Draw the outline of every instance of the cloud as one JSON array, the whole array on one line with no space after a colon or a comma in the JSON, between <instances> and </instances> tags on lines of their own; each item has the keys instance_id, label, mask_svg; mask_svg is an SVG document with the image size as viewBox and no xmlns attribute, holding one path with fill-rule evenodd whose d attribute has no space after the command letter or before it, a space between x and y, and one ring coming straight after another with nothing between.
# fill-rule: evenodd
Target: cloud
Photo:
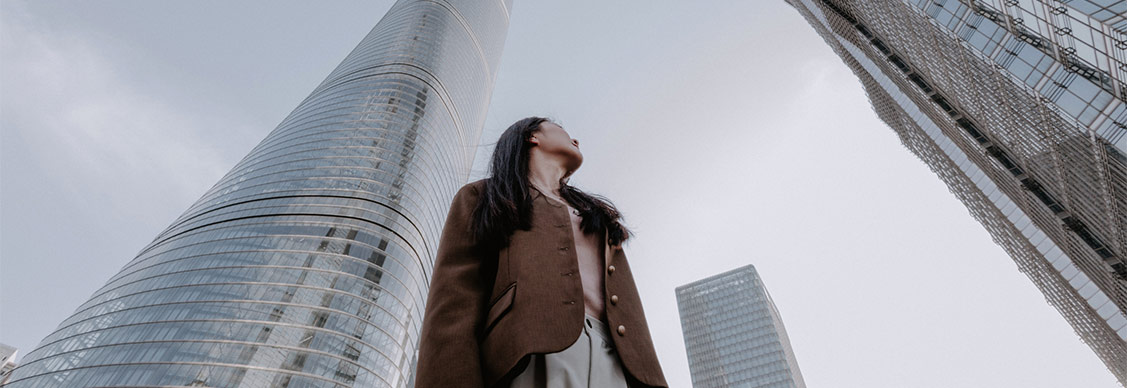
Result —
<instances>
[{"instance_id":1,"label":"cloud","mask_svg":"<svg viewBox=\"0 0 1127 388\"><path fill-rule=\"evenodd\" d=\"M45 28L25 12L9 7L4 14L0 50L4 55L3 69L2 124L9 147L19 147L20 160L8 160L12 155L5 155L5 181L9 184L32 179L20 175L20 170L10 167L32 163L55 184L70 195L78 196L88 194L93 186L121 189L152 184L161 192L150 201L166 201L169 194L180 202L195 200L233 164L198 129L209 123L162 101L162 96L148 94L143 86L129 84L123 75L141 64L124 61L114 55L124 51L92 35L83 35ZM119 197L114 205L127 208L139 205L133 198Z\"/></svg>"}]
</instances>

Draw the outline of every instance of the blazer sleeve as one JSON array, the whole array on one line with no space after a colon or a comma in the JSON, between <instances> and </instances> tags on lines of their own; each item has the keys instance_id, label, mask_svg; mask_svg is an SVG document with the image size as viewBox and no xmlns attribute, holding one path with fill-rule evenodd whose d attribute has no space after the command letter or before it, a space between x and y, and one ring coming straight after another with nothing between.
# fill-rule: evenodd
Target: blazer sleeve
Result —
<instances>
[{"instance_id":1,"label":"blazer sleeve","mask_svg":"<svg viewBox=\"0 0 1127 388\"><path fill-rule=\"evenodd\" d=\"M416 367L415 388L483 387L484 381L477 334L484 320L483 314L492 282L488 266L475 244L470 227L472 214L480 196L476 188L466 184L457 192L449 210L439 243L420 335L419 356Z\"/></svg>"}]
</instances>

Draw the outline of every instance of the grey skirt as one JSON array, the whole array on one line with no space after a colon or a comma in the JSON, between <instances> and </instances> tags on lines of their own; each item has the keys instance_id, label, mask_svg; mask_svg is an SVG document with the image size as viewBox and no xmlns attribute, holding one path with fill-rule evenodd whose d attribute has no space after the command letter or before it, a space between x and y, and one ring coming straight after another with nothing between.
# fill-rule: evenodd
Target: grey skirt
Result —
<instances>
[{"instance_id":1,"label":"grey skirt","mask_svg":"<svg viewBox=\"0 0 1127 388\"><path fill-rule=\"evenodd\" d=\"M560 352L545 354L531 354L524 366L524 370L512 378L509 388L628 388L621 362L606 324L586 313L583 329L576 342Z\"/></svg>"}]
</instances>

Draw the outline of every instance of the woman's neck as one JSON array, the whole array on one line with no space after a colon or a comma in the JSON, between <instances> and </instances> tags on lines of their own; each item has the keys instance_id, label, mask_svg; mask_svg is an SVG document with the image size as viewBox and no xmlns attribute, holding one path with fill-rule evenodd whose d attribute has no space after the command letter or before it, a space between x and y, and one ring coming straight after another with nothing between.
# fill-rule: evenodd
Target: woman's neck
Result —
<instances>
[{"instance_id":1,"label":"woman's neck","mask_svg":"<svg viewBox=\"0 0 1127 388\"><path fill-rule=\"evenodd\" d=\"M538 158L533 154L529 164L529 184L538 190L548 195L558 198L561 196L559 192L561 181L567 172L560 163L553 163L553 161L546 158Z\"/></svg>"}]
</instances>

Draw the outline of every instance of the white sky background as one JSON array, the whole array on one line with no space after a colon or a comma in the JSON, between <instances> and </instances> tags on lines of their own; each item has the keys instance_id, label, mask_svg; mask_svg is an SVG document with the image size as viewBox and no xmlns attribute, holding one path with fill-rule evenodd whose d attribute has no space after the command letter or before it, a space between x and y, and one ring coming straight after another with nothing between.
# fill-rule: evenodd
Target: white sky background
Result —
<instances>
[{"instance_id":1,"label":"white sky background","mask_svg":"<svg viewBox=\"0 0 1127 388\"><path fill-rule=\"evenodd\" d=\"M894 132L876 118L856 78L799 14L781 0L746 2L621 2L517 0L482 142L488 145L512 122L529 115L547 115L559 120L580 143L586 159L571 183L613 200L637 235L626 247L664 370L673 388L691 386L674 292L676 286L747 264L756 265L782 315L804 377L810 387L1117 387L1114 377L940 180L900 144ZM5 0L0 8L0 341L27 353L258 143L332 70L384 14L390 1L278 2L23 1ZM482 177L490 147L482 146L473 178Z\"/></svg>"}]
</instances>

